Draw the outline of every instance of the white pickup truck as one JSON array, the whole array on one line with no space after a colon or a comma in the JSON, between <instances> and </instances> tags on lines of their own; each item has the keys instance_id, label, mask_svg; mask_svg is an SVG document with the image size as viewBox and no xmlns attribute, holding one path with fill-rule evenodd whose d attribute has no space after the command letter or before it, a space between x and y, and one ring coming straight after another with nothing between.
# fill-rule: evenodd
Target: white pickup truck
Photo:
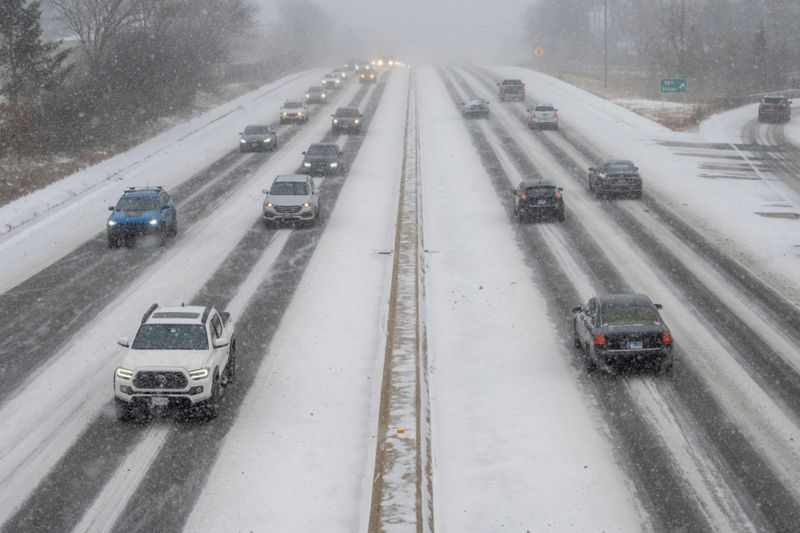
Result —
<instances>
[{"instance_id":1,"label":"white pickup truck","mask_svg":"<svg viewBox=\"0 0 800 533\"><path fill-rule=\"evenodd\" d=\"M208 419L216 418L218 412L222 391L233 379L235 371L235 352L236 348L234 324L228 313L218 311L212 307L193 306L163 307L153 304L144 315L132 342L127 338L120 338L117 343L126 348L124 356L114 375L114 392L119 418L124 421L155 410L181 409Z\"/></svg>"}]
</instances>

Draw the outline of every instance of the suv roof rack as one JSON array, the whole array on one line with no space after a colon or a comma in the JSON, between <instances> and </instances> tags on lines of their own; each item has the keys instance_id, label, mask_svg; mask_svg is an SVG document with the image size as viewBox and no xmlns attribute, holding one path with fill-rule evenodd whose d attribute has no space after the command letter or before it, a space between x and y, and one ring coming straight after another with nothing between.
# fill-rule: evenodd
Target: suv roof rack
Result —
<instances>
[{"instance_id":1,"label":"suv roof rack","mask_svg":"<svg viewBox=\"0 0 800 533\"><path fill-rule=\"evenodd\" d=\"M142 187L130 186L126 188L125 192L146 191L161 191L165 188L160 185L158 186L146 186Z\"/></svg>"},{"instance_id":2,"label":"suv roof rack","mask_svg":"<svg viewBox=\"0 0 800 533\"><path fill-rule=\"evenodd\" d=\"M158 305L159 304L155 303L151 305L151 306L143 316L141 322L143 324L148 320L150 316L153 312L158 306Z\"/></svg>"}]
</instances>

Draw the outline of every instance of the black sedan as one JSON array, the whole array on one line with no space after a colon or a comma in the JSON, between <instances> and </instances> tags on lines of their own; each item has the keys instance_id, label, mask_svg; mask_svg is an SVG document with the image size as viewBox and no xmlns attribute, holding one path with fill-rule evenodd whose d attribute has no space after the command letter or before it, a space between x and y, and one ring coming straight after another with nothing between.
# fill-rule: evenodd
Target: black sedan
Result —
<instances>
[{"instance_id":1,"label":"black sedan","mask_svg":"<svg viewBox=\"0 0 800 533\"><path fill-rule=\"evenodd\" d=\"M269 125L248 125L243 132L239 132L240 138L240 152L253 151L258 151L273 150L277 147L278 141L277 134Z\"/></svg>"},{"instance_id":2,"label":"black sedan","mask_svg":"<svg viewBox=\"0 0 800 533\"><path fill-rule=\"evenodd\" d=\"M559 221L565 221L565 209L563 193L563 189L545 180L530 180L521 182L516 189L511 190L514 200L514 214L518 221L539 220L546 218L555 219Z\"/></svg>"},{"instance_id":3,"label":"black sedan","mask_svg":"<svg viewBox=\"0 0 800 533\"><path fill-rule=\"evenodd\" d=\"M598 196L615 194L626 195L641 199L642 193L642 180L637 168L632 161L625 160L610 160L602 163L597 167L589 167L588 172L588 188Z\"/></svg>"},{"instance_id":4,"label":"black sedan","mask_svg":"<svg viewBox=\"0 0 800 533\"><path fill-rule=\"evenodd\" d=\"M673 365L672 345L673 341L670 331L659 313L660 305L654 304L648 296L640 294L611 294L591 298L585 306L574 308L574 345L583 351L587 359L587 369L591 372L599 367L608 372L614 372L625 367L650 367L661 373L670 373Z\"/></svg>"},{"instance_id":5,"label":"black sedan","mask_svg":"<svg viewBox=\"0 0 800 533\"><path fill-rule=\"evenodd\" d=\"M304 158L299 173L313 175L343 175L346 171L344 158L344 154L336 143L314 143L309 147L307 151L303 152Z\"/></svg>"}]
</instances>

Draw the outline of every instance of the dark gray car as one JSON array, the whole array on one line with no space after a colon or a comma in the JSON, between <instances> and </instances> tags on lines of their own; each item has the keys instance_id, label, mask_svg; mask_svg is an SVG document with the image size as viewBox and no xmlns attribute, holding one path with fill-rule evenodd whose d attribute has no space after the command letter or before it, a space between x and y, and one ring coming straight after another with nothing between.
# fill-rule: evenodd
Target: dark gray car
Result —
<instances>
[{"instance_id":1,"label":"dark gray car","mask_svg":"<svg viewBox=\"0 0 800 533\"><path fill-rule=\"evenodd\" d=\"M336 133L342 130L350 132L359 132L361 128L361 120L363 116L357 107L339 107L332 116L332 132Z\"/></svg>"},{"instance_id":2,"label":"dark gray car","mask_svg":"<svg viewBox=\"0 0 800 533\"><path fill-rule=\"evenodd\" d=\"M303 153L304 157L301 169L303 172L315 175L323 175L344 174L346 170L343 153L337 144L333 143L314 143Z\"/></svg>"},{"instance_id":3,"label":"dark gray car","mask_svg":"<svg viewBox=\"0 0 800 533\"><path fill-rule=\"evenodd\" d=\"M661 306L652 302L648 296L641 294L612 294L592 297L586 305L574 308L575 317L573 326L574 342L576 347L582 350L587 359L587 369L592 371L599 367L610 372L616 371L624 367L646 366L667 374L672 370L673 360L672 347L673 341L671 333L659 313Z\"/></svg>"},{"instance_id":4,"label":"dark gray car","mask_svg":"<svg viewBox=\"0 0 800 533\"><path fill-rule=\"evenodd\" d=\"M244 131L239 133L240 137L240 152L273 150L277 147L278 143L277 133L266 125L248 125Z\"/></svg>"}]
</instances>

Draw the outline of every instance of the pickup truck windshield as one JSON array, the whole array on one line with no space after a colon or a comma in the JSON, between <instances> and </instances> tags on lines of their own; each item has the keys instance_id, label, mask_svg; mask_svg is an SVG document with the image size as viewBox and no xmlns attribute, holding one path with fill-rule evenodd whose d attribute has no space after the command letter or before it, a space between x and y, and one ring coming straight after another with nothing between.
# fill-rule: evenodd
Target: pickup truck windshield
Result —
<instances>
[{"instance_id":1,"label":"pickup truck windshield","mask_svg":"<svg viewBox=\"0 0 800 533\"><path fill-rule=\"evenodd\" d=\"M208 349L208 342L205 327L199 324L144 324L139 329L132 345L132 349L145 350L203 350Z\"/></svg>"}]
</instances>

